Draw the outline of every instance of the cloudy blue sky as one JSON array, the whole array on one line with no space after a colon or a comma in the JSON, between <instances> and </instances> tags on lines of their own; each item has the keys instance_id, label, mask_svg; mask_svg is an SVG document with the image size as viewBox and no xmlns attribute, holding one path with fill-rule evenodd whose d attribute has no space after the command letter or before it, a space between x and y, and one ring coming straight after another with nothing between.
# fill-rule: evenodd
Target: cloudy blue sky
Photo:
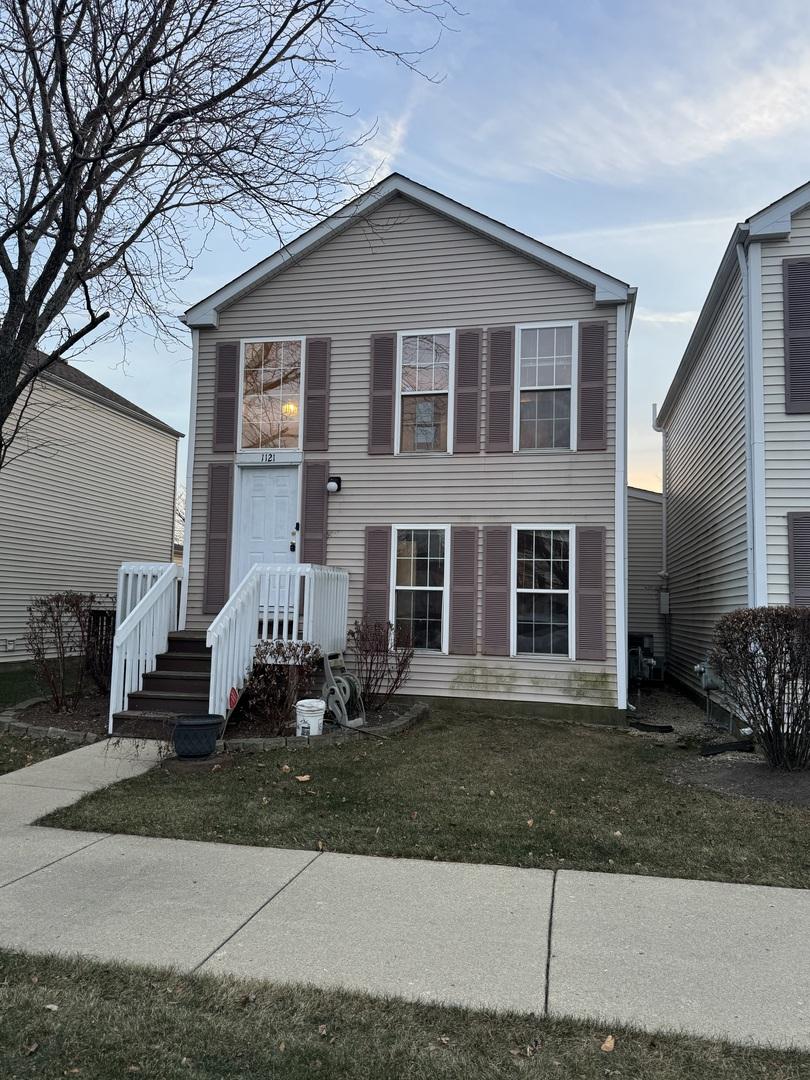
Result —
<instances>
[{"instance_id":1,"label":"cloudy blue sky","mask_svg":"<svg viewBox=\"0 0 810 1080\"><path fill-rule=\"evenodd\" d=\"M678 2L621 0L465 0L466 15L456 19L427 64L446 75L437 85L362 54L337 79L352 135L377 122L377 135L359 154L367 171L400 171L639 287L639 300L631 342L630 401L630 479L637 484L660 488L660 446L650 426L650 403L662 401L734 223L810 178L810 33L805 4L792 0L707 0ZM185 432L188 425L189 352L144 338L132 337L125 366L109 344L92 350L81 362L87 371ZM183 288L184 300L196 300L270 252L271 241L256 241L240 248L229 234L216 232ZM394 34L419 34L416 25L390 22Z\"/></svg>"}]
</instances>

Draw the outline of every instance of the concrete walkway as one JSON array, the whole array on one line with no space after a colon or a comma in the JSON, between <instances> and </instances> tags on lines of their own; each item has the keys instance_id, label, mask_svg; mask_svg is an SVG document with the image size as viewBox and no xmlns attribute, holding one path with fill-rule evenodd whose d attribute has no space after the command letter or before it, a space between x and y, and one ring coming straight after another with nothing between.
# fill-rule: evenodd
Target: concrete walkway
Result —
<instances>
[{"instance_id":1,"label":"concrete walkway","mask_svg":"<svg viewBox=\"0 0 810 1080\"><path fill-rule=\"evenodd\" d=\"M78 953L95 958L363 990L409 998L543 1014L552 1013L658 1029L672 1028L743 1042L793 1044L810 1050L810 891L645 877L404 860L65 831L31 826L38 817L91 791L150 768L155 751L98 743L0 778L0 946L30 951Z\"/></svg>"}]
</instances>

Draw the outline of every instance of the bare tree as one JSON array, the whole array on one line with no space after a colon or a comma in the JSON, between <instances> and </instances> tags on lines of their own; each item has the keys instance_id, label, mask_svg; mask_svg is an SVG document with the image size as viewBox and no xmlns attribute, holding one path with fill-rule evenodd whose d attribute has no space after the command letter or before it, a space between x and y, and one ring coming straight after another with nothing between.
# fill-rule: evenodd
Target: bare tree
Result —
<instances>
[{"instance_id":1,"label":"bare tree","mask_svg":"<svg viewBox=\"0 0 810 1080\"><path fill-rule=\"evenodd\" d=\"M342 59L373 53L418 71L453 10L452 0L377 0L377 17L355 0L0 0L0 127L6 140L0 153L0 273L0 468L18 427L9 419L22 408L38 375L55 360L102 334L122 334L127 325L148 323L167 333L177 283L185 276L209 229L220 221L238 229L265 228L279 235L328 211L361 181L346 162L352 142L341 138L342 113L333 88L333 72ZM433 24L424 48L398 49L377 23L387 8L389 14L421 16Z\"/></svg>"}]
</instances>

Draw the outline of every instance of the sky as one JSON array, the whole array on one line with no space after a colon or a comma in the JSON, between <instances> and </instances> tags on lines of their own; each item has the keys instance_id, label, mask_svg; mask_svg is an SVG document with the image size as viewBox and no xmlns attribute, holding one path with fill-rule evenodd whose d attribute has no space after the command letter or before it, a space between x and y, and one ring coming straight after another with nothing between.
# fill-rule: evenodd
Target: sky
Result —
<instances>
[{"instance_id":1,"label":"sky","mask_svg":"<svg viewBox=\"0 0 810 1080\"><path fill-rule=\"evenodd\" d=\"M699 0L646 0L468 0L423 66L442 77L434 82L379 58L354 53L336 78L350 138L376 125L376 135L354 154L368 176L399 171L639 288L629 356L629 480L637 486L661 489L660 437L651 428L651 403L663 400L734 225L810 178L810 26L802 0ZM106 342L81 357L84 370L184 432L188 431L190 349L134 333L124 351ZM186 307L276 249L270 236L240 245L228 231L215 230L180 291ZM432 29L388 11L377 18L390 29L392 42L424 43ZM186 449L181 441L181 479Z\"/></svg>"}]
</instances>

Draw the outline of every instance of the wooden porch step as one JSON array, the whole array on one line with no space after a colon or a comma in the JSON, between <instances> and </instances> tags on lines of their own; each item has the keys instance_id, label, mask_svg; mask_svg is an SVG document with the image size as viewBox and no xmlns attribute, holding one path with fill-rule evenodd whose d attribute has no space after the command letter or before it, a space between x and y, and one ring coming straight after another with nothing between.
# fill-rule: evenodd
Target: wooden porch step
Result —
<instances>
[{"instance_id":1,"label":"wooden porch step","mask_svg":"<svg viewBox=\"0 0 810 1080\"><path fill-rule=\"evenodd\" d=\"M177 718L175 713L141 712L130 710L125 710L113 714L112 738L152 739L166 742L171 739L173 728Z\"/></svg>"},{"instance_id":2,"label":"wooden porch step","mask_svg":"<svg viewBox=\"0 0 810 1080\"><path fill-rule=\"evenodd\" d=\"M204 693L161 690L141 690L128 694L128 711L182 714L197 714L204 715L208 713L209 695L207 689Z\"/></svg>"},{"instance_id":3,"label":"wooden porch step","mask_svg":"<svg viewBox=\"0 0 810 1080\"><path fill-rule=\"evenodd\" d=\"M156 670L143 675L142 691L193 693L208 696L210 688L210 671L178 670Z\"/></svg>"},{"instance_id":4,"label":"wooden porch step","mask_svg":"<svg viewBox=\"0 0 810 1080\"><path fill-rule=\"evenodd\" d=\"M156 672L195 672L205 674L210 674L211 664L211 655L210 650L206 652L166 652L156 655Z\"/></svg>"},{"instance_id":5,"label":"wooden porch step","mask_svg":"<svg viewBox=\"0 0 810 1080\"><path fill-rule=\"evenodd\" d=\"M182 630L184 631L171 631L168 635L168 652L176 654L183 653L193 653L197 654L204 653L210 655L210 647L206 646L206 631Z\"/></svg>"}]
</instances>

